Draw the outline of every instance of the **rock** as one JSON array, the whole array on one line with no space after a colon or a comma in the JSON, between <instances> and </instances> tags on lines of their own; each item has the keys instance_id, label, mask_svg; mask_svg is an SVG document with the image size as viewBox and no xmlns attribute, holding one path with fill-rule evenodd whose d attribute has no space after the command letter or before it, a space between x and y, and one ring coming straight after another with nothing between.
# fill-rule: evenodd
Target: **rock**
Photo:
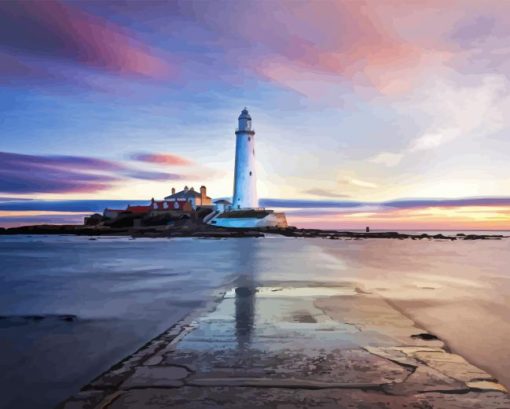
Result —
<instances>
[{"instance_id":1,"label":"rock","mask_svg":"<svg viewBox=\"0 0 510 409\"><path fill-rule=\"evenodd\" d=\"M436 336L432 334L428 333L421 333L419 334L415 334L411 335L411 338L416 338L424 340L438 340L440 339Z\"/></svg>"},{"instance_id":2,"label":"rock","mask_svg":"<svg viewBox=\"0 0 510 409\"><path fill-rule=\"evenodd\" d=\"M446 236L442 234L431 236L426 234L416 235L394 232L355 232L332 230L306 229L299 229L295 227L250 229L234 229L224 228L208 225L198 220L181 220L169 226L162 218L161 224L148 225L144 224L138 225L132 216L120 218L109 224L99 220L100 215L94 215L93 221L86 220L89 225L38 225L17 227L0 230L0 234L43 234L47 235L54 234L67 234L93 236L108 235L142 237L183 237L216 238L264 237L264 232L291 237L300 237L321 238L333 240L346 239L413 239L433 238L453 241L460 237L466 240L476 240L503 239L503 235L464 235L460 233L455 236Z\"/></svg>"}]
</instances>

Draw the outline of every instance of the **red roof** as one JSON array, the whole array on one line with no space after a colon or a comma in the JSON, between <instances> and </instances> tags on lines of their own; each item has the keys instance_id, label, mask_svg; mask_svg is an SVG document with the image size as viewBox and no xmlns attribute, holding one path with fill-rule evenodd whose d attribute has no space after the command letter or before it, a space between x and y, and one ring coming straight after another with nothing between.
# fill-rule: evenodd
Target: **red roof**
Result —
<instances>
[{"instance_id":1,"label":"red roof","mask_svg":"<svg viewBox=\"0 0 510 409\"><path fill-rule=\"evenodd\" d=\"M126 210L128 212L130 212L136 214L142 214L147 213L151 211L151 206L128 206Z\"/></svg>"}]
</instances>

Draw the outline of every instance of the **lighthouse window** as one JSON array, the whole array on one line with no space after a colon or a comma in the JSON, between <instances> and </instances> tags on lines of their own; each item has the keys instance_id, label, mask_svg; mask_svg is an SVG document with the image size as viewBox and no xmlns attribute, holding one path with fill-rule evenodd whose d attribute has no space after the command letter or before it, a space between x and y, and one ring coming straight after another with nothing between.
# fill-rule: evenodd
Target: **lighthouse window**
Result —
<instances>
[{"instance_id":1,"label":"lighthouse window","mask_svg":"<svg viewBox=\"0 0 510 409\"><path fill-rule=\"evenodd\" d=\"M248 141L251 141L251 137L248 137Z\"/></svg>"},{"instance_id":2,"label":"lighthouse window","mask_svg":"<svg viewBox=\"0 0 510 409\"><path fill-rule=\"evenodd\" d=\"M249 175L252 176L252 171L251 172L250 170Z\"/></svg>"}]
</instances>

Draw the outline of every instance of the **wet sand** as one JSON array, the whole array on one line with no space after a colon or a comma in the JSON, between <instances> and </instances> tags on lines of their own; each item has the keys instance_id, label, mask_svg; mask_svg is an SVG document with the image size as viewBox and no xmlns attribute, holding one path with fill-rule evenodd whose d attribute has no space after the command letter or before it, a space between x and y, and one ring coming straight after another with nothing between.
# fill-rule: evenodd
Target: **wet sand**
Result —
<instances>
[{"instance_id":1,"label":"wet sand","mask_svg":"<svg viewBox=\"0 0 510 409\"><path fill-rule=\"evenodd\" d=\"M510 387L510 298L510 271L507 266L510 262L510 239L499 241L470 242L462 241L453 242L435 241L421 242L403 241L398 242L369 240L363 241L346 241L331 243L326 240L316 241L316 245L342 263L342 271L349 271L353 273L352 279L358 281L365 291L377 293L384 297L407 316L445 341L450 348L478 366L492 372L505 386Z\"/></svg>"}]
</instances>

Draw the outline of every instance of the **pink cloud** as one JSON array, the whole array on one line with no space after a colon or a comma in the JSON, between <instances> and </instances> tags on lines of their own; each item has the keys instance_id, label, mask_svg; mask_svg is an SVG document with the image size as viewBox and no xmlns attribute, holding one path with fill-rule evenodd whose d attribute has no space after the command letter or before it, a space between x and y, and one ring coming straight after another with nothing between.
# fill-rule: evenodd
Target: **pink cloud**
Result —
<instances>
[{"instance_id":1,"label":"pink cloud","mask_svg":"<svg viewBox=\"0 0 510 409\"><path fill-rule=\"evenodd\" d=\"M48 193L94 193L109 190L117 183L131 179L158 181L180 180L186 178L186 175L164 172L157 172L132 168L122 163L114 161L82 156L30 155L6 152L0 152L0 193L13 194Z\"/></svg>"},{"instance_id":2,"label":"pink cloud","mask_svg":"<svg viewBox=\"0 0 510 409\"><path fill-rule=\"evenodd\" d=\"M154 153L137 153L132 156L133 159L144 162L157 164L162 165L185 166L190 166L193 162L183 157L177 155L166 153L160 153L162 154Z\"/></svg>"},{"instance_id":3,"label":"pink cloud","mask_svg":"<svg viewBox=\"0 0 510 409\"><path fill-rule=\"evenodd\" d=\"M261 41L274 51L261 59L255 68L262 75L271 80L293 88L309 84L310 91L316 90L320 95L324 92L318 88L321 82L326 83L343 82L347 85L363 86L377 89L382 92L392 92L406 89L409 85L409 79L402 76L400 72L419 65L427 51L412 43L404 40L398 35L390 21L381 21L374 11L378 4L368 4L362 1L350 2L314 2L300 3L297 7L288 2L288 13L277 14L278 22L274 21L267 25L270 29L259 35L260 30L254 30L252 41ZM276 34L276 42L272 37L275 30L285 30L287 34L284 39ZM304 93L308 94L305 87Z\"/></svg>"},{"instance_id":4,"label":"pink cloud","mask_svg":"<svg viewBox=\"0 0 510 409\"><path fill-rule=\"evenodd\" d=\"M233 29L238 31L247 44L256 44L265 51L257 58L250 60L250 67L266 79L295 90L314 99L325 99L338 98L344 88L352 88L361 93L374 90L381 94L392 95L405 93L422 84L425 79L433 77L446 68L453 68L461 72L482 65L490 70L503 65L501 53L507 48L494 49L495 43L508 43L508 28L503 16L510 12L510 2L490 2L490 8L482 2L399 1L358 1L282 2L279 7L264 3L253 18L240 19L233 23ZM256 23L263 14L264 30L259 30ZM484 45L498 54L482 52ZM490 16L480 20L478 16Z\"/></svg>"},{"instance_id":5,"label":"pink cloud","mask_svg":"<svg viewBox=\"0 0 510 409\"><path fill-rule=\"evenodd\" d=\"M0 2L0 43L5 49L27 55L56 59L94 67L113 73L154 78L162 78L174 73L174 67L170 67L165 60L144 44L134 39L131 33L117 25L82 11L69 3L61 3L53 0L37 1Z\"/></svg>"}]
</instances>

